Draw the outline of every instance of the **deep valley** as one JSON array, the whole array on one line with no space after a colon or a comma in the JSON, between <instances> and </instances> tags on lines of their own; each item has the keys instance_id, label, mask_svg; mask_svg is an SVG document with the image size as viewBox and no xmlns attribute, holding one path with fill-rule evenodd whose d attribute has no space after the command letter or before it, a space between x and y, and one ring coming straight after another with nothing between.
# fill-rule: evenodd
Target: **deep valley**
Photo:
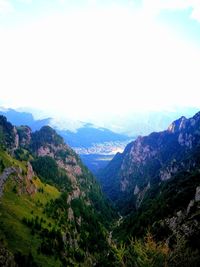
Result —
<instances>
[{"instance_id":1,"label":"deep valley","mask_svg":"<svg viewBox=\"0 0 200 267\"><path fill-rule=\"evenodd\" d=\"M61 136L57 134L55 130L48 126L44 126L39 130L33 131L27 126L13 126L4 116L0 116L0 256L0 266L121 266L170 266L199 266L200 262L200 165L200 112L189 119L182 117L175 121L164 132L156 132L144 137L140 137L128 144L123 152L118 152L111 161L103 155L97 160L107 161L96 173L98 179L85 167L77 153L66 144Z\"/></svg>"}]
</instances>

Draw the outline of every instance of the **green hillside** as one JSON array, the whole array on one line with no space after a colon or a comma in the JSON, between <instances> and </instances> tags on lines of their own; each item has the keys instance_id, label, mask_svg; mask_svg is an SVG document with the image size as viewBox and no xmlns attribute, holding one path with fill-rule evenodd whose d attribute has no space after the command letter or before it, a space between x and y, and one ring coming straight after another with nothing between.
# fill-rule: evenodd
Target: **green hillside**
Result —
<instances>
[{"instance_id":1,"label":"green hillside","mask_svg":"<svg viewBox=\"0 0 200 267\"><path fill-rule=\"evenodd\" d=\"M20 135L18 138L16 129L9 123L9 130L14 135L7 150L7 139L3 137L0 150L0 193L1 197L0 202L0 236L2 251L10 251L6 255L12 259L13 264L20 266L89 266L96 264L107 266L108 262L107 257L108 252L111 248L108 243L108 232L113 220L116 218L116 213L103 195L98 184L92 174L82 165L81 161L74 151L64 144L63 140L54 130L49 127L44 127L39 131L33 134L25 127L19 127ZM7 125L6 119L3 119L2 134L6 133Z\"/></svg>"}]
</instances>

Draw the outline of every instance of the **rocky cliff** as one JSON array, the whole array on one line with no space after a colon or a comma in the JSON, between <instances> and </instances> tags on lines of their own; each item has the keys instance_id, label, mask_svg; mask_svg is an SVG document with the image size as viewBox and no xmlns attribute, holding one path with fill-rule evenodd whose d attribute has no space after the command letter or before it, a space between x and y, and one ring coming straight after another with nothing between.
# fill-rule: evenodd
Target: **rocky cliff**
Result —
<instances>
[{"instance_id":1,"label":"rocky cliff","mask_svg":"<svg viewBox=\"0 0 200 267\"><path fill-rule=\"evenodd\" d=\"M182 117L171 124L166 131L150 134L149 136L139 137L127 146L122 154L118 153L106 168L99 174L104 190L112 200L116 202L120 207L124 206L124 201L128 199L132 201L132 208L138 208L142 202L145 194L153 185L170 179L179 172L184 171L191 171L199 168L199 156L200 134L200 113L197 113L195 116L189 119Z\"/></svg>"}]
</instances>

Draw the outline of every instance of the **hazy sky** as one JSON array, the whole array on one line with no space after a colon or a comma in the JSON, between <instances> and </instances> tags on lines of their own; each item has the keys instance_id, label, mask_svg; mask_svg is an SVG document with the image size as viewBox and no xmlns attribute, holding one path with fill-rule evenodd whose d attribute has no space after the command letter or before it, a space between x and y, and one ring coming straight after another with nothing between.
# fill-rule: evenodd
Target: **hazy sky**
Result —
<instances>
[{"instance_id":1,"label":"hazy sky","mask_svg":"<svg viewBox=\"0 0 200 267\"><path fill-rule=\"evenodd\" d=\"M92 116L126 113L135 110L157 110L174 106L191 106L200 107L200 0L112 0L0 0L0 105L11 107L28 107L41 109L79 119L86 119Z\"/></svg>"}]
</instances>

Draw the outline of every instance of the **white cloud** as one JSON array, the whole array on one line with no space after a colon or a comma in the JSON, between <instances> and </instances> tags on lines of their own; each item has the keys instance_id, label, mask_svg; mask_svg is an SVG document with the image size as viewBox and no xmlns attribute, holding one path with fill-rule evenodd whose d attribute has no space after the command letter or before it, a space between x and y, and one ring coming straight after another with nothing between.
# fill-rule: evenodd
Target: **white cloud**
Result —
<instances>
[{"instance_id":1,"label":"white cloud","mask_svg":"<svg viewBox=\"0 0 200 267\"><path fill-rule=\"evenodd\" d=\"M178 39L169 29L157 25L155 21L151 20L124 8L98 9L93 8L61 15L50 16L34 24L26 25L22 28L1 32L2 40L0 44L0 71L1 75L0 86L1 90L0 97L8 104L12 106L30 106L67 114L73 117L82 119L104 113L119 114L140 109L160 109L167 106L180 105L200 105L200 101L197 96L200 86L199 76L200 62L200 49L187 42Z\"/></svg>"},{"instance_id":2,"label":"white cloud","mask_svg":"<svg viewBox=\"0 0 200 267\"><path fill-rule=\"evenodd\" d=\"M27 4L31 4L32 2L32 0L17 0L17 2Z\"/></svg>"},{"instance_id":3,"label":"white cloud","mask_svg":"<svg viewBox=\"0 0 200 267\"><path fill-rule=\"evenodd\" d=\"M196 0L192 1L194 2L193 9L191 16L191 18L195 19L196 20L200 23L200 1Z\"/></svg>"},{"instance_id":4,"label":"white cloud","mask_svg":"<svg viewBox=\"0 0 200 267\"><path fill-rule=\"evenodd\" d=\"M97 4L97 0L87 0L88 4L91 5L96 5Z\"/></svg>"},{"instance_id":5,"label":"white cloud","mask_svg":"<svg viewBox=\"0 0 200 267\"><path fill-rule=\"evenodd\" d=\"M10 0L0 0L0 15L2 14L6 15L10 13L13 13L15 10L14 2L13 2ZM16 2L21 3L27 4L31 4L32 2L32 0L16 0Z\"/></svg>"},{"instance_id":6,"label":"white cloud","mask_svg":"<svg viewBox=\"0 0 200 267\"><path fill-rule=\"evenodd\" d=\"M0 0L0 14L6 14L10 13L14 11L14 7L13 6L9 0Z\"/></svg>"},{"instance_id":7,"label":"white cloud","mask_svg":"<svg viewBox=\"0 0 200 267\"><path fill-rule=\"evenodd\" d=\"M146 15L154 16L164 9L173 10L182 10L191 8L192 9L191 14L191 18L196 20L200 22L200 1L198 0L150 0L152 1L147 0L143 0L143 11L141 12L145 12Z\"/></svg>"}]
</instances>

